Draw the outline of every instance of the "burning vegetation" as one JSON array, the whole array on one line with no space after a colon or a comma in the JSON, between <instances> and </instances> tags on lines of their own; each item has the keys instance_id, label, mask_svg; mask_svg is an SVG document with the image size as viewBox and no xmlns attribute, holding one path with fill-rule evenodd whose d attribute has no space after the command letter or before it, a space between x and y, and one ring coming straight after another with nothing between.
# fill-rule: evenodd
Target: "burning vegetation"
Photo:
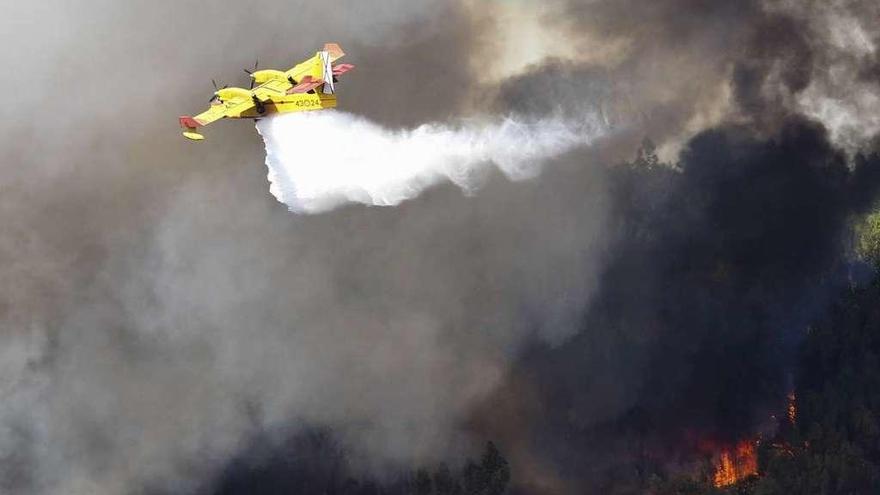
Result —
<instances>
[{"instance_id":1,"label":"burning vegetation","mask_svg":"<svg viewBox=\"0 0 880 495\"><path fill-rule=\"evenodd\" d=\"M876 357L880 352L880 312L876 309L880 294L880 263L875 263L875 270L863 285L843 290L834 301L830 313L808 328L796 367L794 387L779 406L775 432L742 440L730 446L708 443L700 444L701 451L712 457L707 471L694 471L666 479L654 486L651 494L662 495L735 493L744 495L798 493L880 493L880 459L876 447L880 441L875 404L880 403L880 366ZM880 221L869 230L880 238Z\"/></svg>"},{"instance_id":2,"label":"burning vegetation","mask_svg":"<svg viewBox=\"0 0 880 495\"><path fill-rule=\"evenodd\" d=\"M756 451L756 442L749 440L744 440L739 442L732 448L722 450L715 460L714 465L715 469L713 479L714 486L719 488L733 485L751 476L757 475L758 469L758 463Z\"/></svg>"}]
</instances>

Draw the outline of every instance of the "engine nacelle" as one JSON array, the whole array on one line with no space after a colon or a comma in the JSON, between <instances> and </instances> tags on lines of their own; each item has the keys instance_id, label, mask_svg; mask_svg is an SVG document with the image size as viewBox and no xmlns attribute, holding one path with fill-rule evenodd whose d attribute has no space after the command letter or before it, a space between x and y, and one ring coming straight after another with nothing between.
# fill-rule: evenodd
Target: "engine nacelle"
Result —
<instances>
[{"instance_id":1,"label":"engine nacelle","mask_svg":"<svg viewBox=\"0 0 880 495\"><path fill-rule=\"evenodd\" d=\"M237 98L251 98L252 92L246 89L233 87L223 88L215 92L215 94L221 101L226 101Z\"/></svg>"},{"instance_id":2,"label":"engine nacelle","mask_svg":"<svg viewBox=\"0 0 880 495\"><path fill-rule=\"evenodd\" d=\"M266 69L264 70L259 70L251 73L254 83L258 85L276 79L287 80L287 75L282 71L271 69Z\"/></svg>"}]
</instances>

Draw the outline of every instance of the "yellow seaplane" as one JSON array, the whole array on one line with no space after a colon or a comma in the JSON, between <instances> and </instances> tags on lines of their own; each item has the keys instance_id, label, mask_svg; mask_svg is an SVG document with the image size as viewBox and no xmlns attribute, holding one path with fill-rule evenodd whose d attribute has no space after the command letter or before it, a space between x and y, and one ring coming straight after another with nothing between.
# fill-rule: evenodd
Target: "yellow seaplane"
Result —
<instances>
[{"instance_id":1,"label":"yellow seaplane","mask_svg":"<svg viewBox=\"0 0 880 495\"><path fill-rule=\"evenodd\" d=\"M204 136L196 131L199 126L204 126L223 118L244 118L257 119L276 113L286 113L333 108L337 105L335 85L338 81L337 77L355 67L351 64L332 64L345 54L337 43L328 43L311 58L286 71L270 69L257 70L257 63L252 71L245 69L251 79L250 88L224 87L218 89L215 84L215 92L210 101L210 108L194 117L188 116L179 116L179 121L185 137L192 140L203 140Z\"/></svg>"}]
</instances>

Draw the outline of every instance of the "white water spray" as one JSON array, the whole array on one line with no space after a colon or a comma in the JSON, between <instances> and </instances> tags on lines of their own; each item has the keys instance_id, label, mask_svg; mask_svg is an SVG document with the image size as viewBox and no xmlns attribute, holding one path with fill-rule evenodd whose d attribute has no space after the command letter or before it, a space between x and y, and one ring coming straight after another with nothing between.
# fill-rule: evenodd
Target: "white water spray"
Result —
<instances>
[{"instance_id":1,"label":"white water spray","mask_svg":"<svg viewBox=\"0 0 880 495\"><path fill-rule=\"evenodd\" d=\"M352 202L374 205L394 205L417 196L426 189L443 181L450 181L469 193L478 187L488 167L494 164L511 180L522 180L536 176L540 171L543 160L595 139L603 131L595 119L574 124L560 119L548 119L530 122L507 119L488 122L468 122L456 127L432 124L405 131L391 131L358 116L335 110L280 115L258 121L257 128L265 142L270 192L295 213L318 213Z\"/></svg>"}]
</instances>

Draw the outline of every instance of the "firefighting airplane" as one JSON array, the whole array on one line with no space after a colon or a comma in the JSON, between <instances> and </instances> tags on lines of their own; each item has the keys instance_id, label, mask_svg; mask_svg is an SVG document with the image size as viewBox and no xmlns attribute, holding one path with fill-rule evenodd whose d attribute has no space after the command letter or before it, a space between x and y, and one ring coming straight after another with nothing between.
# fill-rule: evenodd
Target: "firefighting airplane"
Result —
<instances>
[{"instance_id":1,"label":"firefighting airplane","mask_svg":"<svg viewBox=\"0 0 880 495\"><path fill-rule=\"evenodd\" d=\"M337 43L326 43L322 50L309 59L284 72L272 69L260 70L246 71L252 79L250 88L224 87L216 90L210 102L210 108L194 117L188 116L179 116L179 121L185 137L192 140L203 140L204 136L197 132L197 127L206 125L223 118L248 118L257 119L275 113L286 113L325 109L336 107L335 84L338 76L354 68L353 64L332 64L345 54Z\"/></svg>"}]
</instances>

